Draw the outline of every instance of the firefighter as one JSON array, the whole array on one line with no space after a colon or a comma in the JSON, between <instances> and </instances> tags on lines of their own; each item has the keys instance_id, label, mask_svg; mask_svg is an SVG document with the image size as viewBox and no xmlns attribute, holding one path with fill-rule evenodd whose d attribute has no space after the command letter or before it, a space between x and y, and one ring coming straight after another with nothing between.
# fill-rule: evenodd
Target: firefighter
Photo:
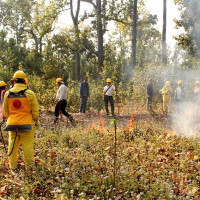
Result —
<instances>
[{"instance_id":1,"label":"firefighter","mask_svg":"<svg viewBox=\"0 0 200 200\"><path fill-rule=\"evenodd\" d=\"M0 81L0 120L3 120L5 122L6 119L4 115L3 117L3 106L4 96L6 92L6 85L7 85L4 81Z\"/></svg>"},{"instance_id":2,"label":"firefighter","mask_svg":"<svg viewBox=\"0 0 200 200\"><path fill-rule=\"evenodd\" d=\"M195 113L197 117L199 113L200 103L200 81L196 81L195 83L195 87L193 89L193 101L195 105Z\"/></svg>"},{"instance_id":3,"label":"firefighter","mask_svg":"<svg viewBox=\"0 0 200 200\"><path fill-rule=\"evenodd\" d=\"M4 130L9 132L9 143L8 152L10 168L14 171L17 167L18 155L18 150L21 143L23 151L25 164L26 168L29 169L33 166L34 162L33 148L34 138L34 128L33 124L38 125L39 123L39 109L37 100L34 92L27 88L25 84L26 74L20 70L14 73L13 79L15 79L15 84L10 90L6 92L4 99L3 110L5 117L7 117L7 121L6 126Z\"/></svg>"},{"instance_id":4,"label":"firefighter","mask_svg":"<svg viewBox=\"0 0 200 200\"><path fill-rule=\"evenodd\" d=\"M171 98L172 93L172 89L170 81L166 81L166 82L163 88L162 89L163 105L163 114L167 114L166 115L168 114L170 110Z\"/></svg>"},{"instance_id":5,"label":"firefighter","mask_svg":"<svg viewBox=\"0 0 200 200\"><path fill-rule=\"evenodd\" d=\"M181 80L180 79L177 83L177 88L175 90L174 99L176 100L177 106L177 111L178 113L183 112L184 106L183 106L185 94L185 90L183 85L183 81Z\"/></svg>"},{"instance_id":6,"label":"firefighter","mask_svg":"<svg viewBox=\"0 0 200 200\"><path fill-rule=\"evenodd\" d=\"M195 86L193 90L193 97L196 98L194 97L199 97L200 95L200 81L196 81L195 84Z\"/></svg>"},{"instance_id":7,"label":"firefighter","mask_svg":"<svg viewBox=\"0 0 200 200\"><path fill-rule=\"evenodd\" d=\"M104 99L105 105L105 107L107 115L109 115L108 104L108 102L110 102L111 108L111 112L113 117L114 115L114 106L113 95L113 91L116 91L116 87L112 85L111 86L111 82L112 82L110 78L108 78L107 81L107 85L104 87L103 92Z\"/></svg>"},{"instance_id":8,"label":"firefighter","mask_svg":"<svg viewBox=\"0 0 200 200\"><path fill-rule=\"evenodd\" d=\"M61 111L72 123L74 122L74 118L65 110L67 105L67 90L66 86L65 86L62 78L57 78L56 81L57 85L58 83L59 88L57 92L56 99L58 99L58 102L56 103L55 110L55 116L54 125L58 120L59 112Z\"/></svg>"}]
</instances>

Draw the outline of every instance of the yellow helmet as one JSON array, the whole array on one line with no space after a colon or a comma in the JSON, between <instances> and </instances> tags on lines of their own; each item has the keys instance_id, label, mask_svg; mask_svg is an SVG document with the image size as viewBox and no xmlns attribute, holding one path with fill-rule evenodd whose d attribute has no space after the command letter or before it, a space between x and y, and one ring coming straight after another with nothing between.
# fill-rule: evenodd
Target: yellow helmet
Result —
<instances>
[{"instance_id":1,"label":"yellow helmet","mask_svg":"<svg viewBox=\"0 0 200 200\"><path fill-rule=\"evenodd\" d=\"M180 79L177 83L178 85L183 83L182 79L181 81Z\"/></svg>"},{"instance_id":2,"label":"yellow helmet","mask_svg":"<svg viewBox=\"0 0 200 200\"><path fill-rule=\"evenodd\" d=\"M26 77L26 74L21 70L17 70L19 71L16 71L13 77L15 79L19 78L20 79L24 79L25 81Z\"/></svg>"},{"instance_id":3,"label":"yellow helmet","mask_svg":"<svg viewBox=\"0 0 200 200\"><path fill-rule=\"evenodd\" d=\"M25 78L25 84L28 84L28 78Z\"/></svg>"},{"instance_id":4,"label":"yellow helmet","mask_svg":"<svg viewBox=\"0 0 200 200\"><path fill-rule=\"evenodd\" d=\"M200 81L196 81L195 84L200 84Z\"/></svg>"},{"instance_id":5,"label":"yellow helmet","mask_svg":"<svg viewBox=\"0 0 200 200\"><path fill-rule=\"evenodd\" d=\"M107 81L107 83L111 83L112 82L110 78L108 78Z\"/></svg>"},{"instance_id":6,"label":"yellow helmet","mask_svg":"<svg viewBox=\"0 0 200 200\"><path fill-rule=\"evenodd\" d=\"M0 87L6 86L7 85L4 81L0 81Z\"/></svg>"},{"instance_id":7,"label":"yellow helmet","mask_svg":"<svg viewBox=\"0 0 200 200\"><path fill-rule=\"evenodd\" d=\"M171 82L170 81L166 81L165 85L168 86L170 86Z\"/></svg>"},{"instance_id":8,"label":"yellow helmet","mask_svg":"<svg viewBox=\"0 0 200 200\"><path fill-rule=\"evenodd\" d=\"M57 78L56 81L56 83L62 82L64 80L61 78Z\"/></svg>"}]
</instances>

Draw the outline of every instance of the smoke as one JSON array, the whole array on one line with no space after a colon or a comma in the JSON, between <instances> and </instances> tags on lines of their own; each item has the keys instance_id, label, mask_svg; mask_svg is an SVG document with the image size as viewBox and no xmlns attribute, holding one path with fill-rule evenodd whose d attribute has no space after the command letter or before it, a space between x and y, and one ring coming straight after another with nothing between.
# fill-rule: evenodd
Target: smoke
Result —
<instances>
[{"instance_id":1,"label":"smoke","mask_svg":"<svg viewBox=\"0 0 200 200\"><path fill-rule=\"evenodd\" d=\"M180 106L178 103L175 103L174 106L174 110L171 116L172 122L172 124L177 135L180 136L184 137L193 138L199 137L199 131L200 129L198 121L199 108L198 104L191 101L183 101Z\"/></svg>"}]
</instances>

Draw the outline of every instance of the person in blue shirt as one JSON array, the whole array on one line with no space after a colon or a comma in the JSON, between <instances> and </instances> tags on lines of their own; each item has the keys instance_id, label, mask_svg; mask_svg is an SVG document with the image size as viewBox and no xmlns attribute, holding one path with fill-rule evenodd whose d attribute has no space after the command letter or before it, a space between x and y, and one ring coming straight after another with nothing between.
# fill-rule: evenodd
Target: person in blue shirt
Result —
<instances>
[{"instance_id":1,"label":"person in blue shirt","mask_svg":"<svg viewBox=\"0 0 200 200\"><path fill-rule=\"evenodd\" d=\"M87 104L87 102L89 95L89 90L88 77L86 76L85 75L84 80L80 85L80 89L79 91L81 100L80 113L85 113L86 108Z\"/></svg>"}]
</instances>

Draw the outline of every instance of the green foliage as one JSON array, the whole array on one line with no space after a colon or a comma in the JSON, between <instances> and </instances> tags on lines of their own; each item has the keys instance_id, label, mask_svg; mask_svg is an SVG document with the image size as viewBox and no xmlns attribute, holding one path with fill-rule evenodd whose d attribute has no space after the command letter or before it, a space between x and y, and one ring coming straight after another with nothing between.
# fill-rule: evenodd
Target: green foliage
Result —
<instances>
[{"instance_id":1,"label":"green foliage","mask_svg":"<svg viewBox=\"0 0 200 200\"><path fill-rule=\"evenodd\" d=\"M180 34L176 39L177 40L179 45L183 47L189 54L195 57L200 58L200 38L199 34L200 14L199 8L200 6L200 2L197 0L176 0L175 2L179 7L181 19L179 20L176 19L174 20L176 24L177 29L182 28L184 29L185 33Z\"/></svg>"},{"instance_id":2,"label":"green foliage","mask_svg":"<svg viewBox=\"0 0 200 200\"><path fill-rule=\"evenodd\" d=\"M109 129L109 132L101 133L91 129L85 130L80 127L72 128L62 126L54 130L45 129L41 127L36 130L35 139L35 149L37 166L32 171L25 171L21 162L19 164L19 171L13 176L7 168L6 156L1 148L0 151L2 156L0 160L1 170L5 173L0 173L0 177L1 197L13 199L34 199L38 200L42 198L51 199L114 199L118 198L123 199L136 199L140 197L142 199L195 199L200 195L199 186L199 174L197 166L199 165L199 147L198 142L190 139L178 137L171 131L163 127L158 122L152 121L149 125L149 119L138 122L137 127L130 131L124 131L121 127L123 118L117 121L113 120L112 123L117 123L116 148L114 142L114 130ZM113 170L116 170L116 183L115 188L113 188ZM114 166L114 159L115 147L117 159ZM124 134L129 134L129 138Z\"/></svg>"},{"instance_id":3,"label":"green foliage","mask_svg":"<svg viewBox=\"0 0 200 200\"><path fill-rule=\"evenodd\" d=\"M40 105L41 106L42 106L46 109L50 110L55 103L56 86L55 79L52 79L46 80L35 75L31 75L33 76L28 76L28 80L29 80L28 84L29 88L35 92L36 94L36 96Z\"/></svg>"}]
</instances>

